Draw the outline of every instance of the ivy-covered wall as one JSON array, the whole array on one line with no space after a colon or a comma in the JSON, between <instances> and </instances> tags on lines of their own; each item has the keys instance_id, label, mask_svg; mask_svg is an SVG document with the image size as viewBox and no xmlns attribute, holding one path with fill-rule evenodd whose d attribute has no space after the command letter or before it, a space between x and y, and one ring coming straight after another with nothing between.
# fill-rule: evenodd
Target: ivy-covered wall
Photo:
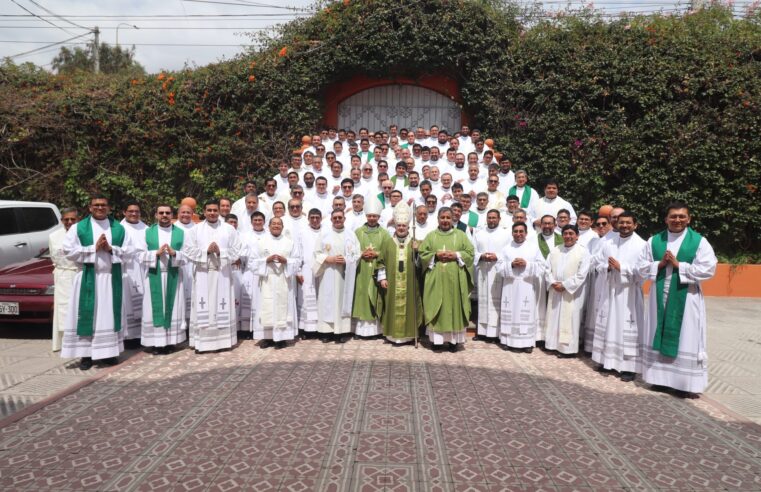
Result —
<instances>
[{"instance_id":1,"label":"ivy-covered wall","mask_svg":"<svg viewBox=\"0 0 761 492\"><path fill-rule=\"evenodd\" d=\"M147 206L189 195L200 197L238 192L244 178L273 175L274 163L298 144L302 134L313 132L321 117L323 91L333 83L360 73L381 77L395 75L412 77L444 71L460 82L463 101L476 123L538 186L550 176L562 182L561 194L582 208L614 203L636 211L646 232L660 228L660 207L670 199L680 198L692 204L697 226L724 254L761 253L760 202L761 17L734 18L729 10L718 6L685 16L636 17L609 22L590 14L525 20L514 7L498 7L499 2L436 0L348 0L330 3L314 16L289 23L245 57L205 67L132 79L112 76L53 76L29 67L4 64L0 69L0 196L82 205L92 190L103 190L118 203L136 197Z\"/></svg>"}]
</instances>

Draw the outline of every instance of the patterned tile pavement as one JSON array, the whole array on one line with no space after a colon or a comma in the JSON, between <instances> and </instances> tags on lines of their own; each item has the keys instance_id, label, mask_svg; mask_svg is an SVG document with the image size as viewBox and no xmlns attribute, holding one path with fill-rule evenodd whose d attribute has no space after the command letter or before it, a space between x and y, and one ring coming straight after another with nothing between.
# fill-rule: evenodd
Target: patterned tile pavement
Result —
<instances>
[{"instance_id":1,"label":"patterned tile pavement","mask_svg":"<svg viewBox=\"0 0 761 492\"><path fill-rule=\"evenodd\" d=\"M92 383L0 429L0 490L209 491L256 490L309 491L608 490L761 490L761 427L730 415L707 399L684 400L594 372L586 359L560 359L540 351L529 354L507 352L487 343L469 342L465 351L454 354L387 345L380 341L352 341L342 346L309 340L284 350L260 349L249 340L229 352L199 355L185 349L167 356L139 355Z\"/></svg>"}]
</instances>

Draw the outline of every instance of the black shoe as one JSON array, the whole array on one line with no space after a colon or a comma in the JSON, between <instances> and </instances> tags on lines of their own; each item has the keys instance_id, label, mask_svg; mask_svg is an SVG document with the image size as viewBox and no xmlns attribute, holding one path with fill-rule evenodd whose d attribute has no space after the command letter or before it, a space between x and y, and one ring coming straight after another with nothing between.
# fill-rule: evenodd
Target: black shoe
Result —
<instances>
[{"instance_id":1,"label":"black shoe","mask_svg":"<svg viewBox=\"0 0 761 492\"><path fill-rule=\"evenodd\" d=\"M595 368L595 371L605 374L612 372L612 370L611 369L607 369L602 365L600 365Z\"/></svg>"},{"instance_id":2,"label":"black shoe","mask_svg":"<svg viewBox=\"0 0 761 492\"><path fill-rule=\"evenodd\" d=\"M325 335L320 335L320 339L322 343L330 343L332 340L332 336L327 334L323 334Z\"/></svg>"},{"instance_id":3,"label":"black shoe","mask_svg":"<svg viewBox=\"0 0 761 492\"><path fill-rule=\"evenodd\" d=\"M160 347L152 347L151 351L152 355L159 355L163 353L162 348Z\"/></svg>"},{"instance_id":4,"label":"black shoe","mask_svg":"<svg viewBox=\"0 0 761 492\"><path fill-rule=\"evenodd\" d=\"M667 392L669 391L669 387L661 385L656 385L654 384L650 386L650 388L651 390L657 392Z\"/></svg>"},{"instance_id":5,"label":"black shoe","mask_svg":"<svg viewBox=\"0 0 761 492\"><path fill-rule=\"evenodd\" d=\"M353 337L350 335L343 335L339 337L338 337L336 341L336 343L340 344L344 344L349 341Z\"/></svg>"},{"instance_id":6,"label":"black shoe","mask_svg":"<svg viewBox=\"0 0 761 492\"><path fill-rule=\"evenodd\" d=\"M450 353L456 353L457 351L457 344L451 343L449 343L449 345L448 349Z\"/></svg>"},{"instance_id":7,"label":"black shoe","mask_svg":"<svg viewBox=\"0 0 761 492\"><path fill-rule=\"evenodd\" d=\"M621 381L628 382L633 382L636 376L634 372L621 372L619 378L620 376Z\"/></svg>"},{"instance_id":8,"label":"black shoe","mask_svg":"<svg viewBox=\"0 0 761 492\"><path fill-rule=\"evenodd\" d=\"M265 349L270 347L273 343L272 340L262 340L259 345L261 349Z\"/></svg>"},{"instance_id":9,"label":"black shoe","mask_svg":"<svg viewBox=\"0 0 761 492\"><path fill-rule=\"evenodd\" d=\"M473 336L472 340L475 341L486 341L486 337L476 334L478 335Z\"/></svg>"},{"instance_id":10,"label":"black shoe","mask_svg":"<svg viewBox=\"0 0 761 492\"><path fill-rule=\"evenodd\" d=\"M140 339L130 339L124 341L124 345L125 349L137 349L141 347Z\"/></svg>"},{"instance_id":11,"label":"black shoe","mask_svg":"<svg viewBox=\"0 0 761 492\"><path fill-rule=\"evenodd\" d=\"M85 371L91 369L93 365L93 361L92 361L91 357L82 357L79 365L79 369Z\"/></svg>"},{"instance_id":12,"label":"black shoe","mask_svg":"<svg viewBox=\"0 0 761 492\"><path fill-rule=\"evenodd\" d=\"M675 396L685 399L697 399L699 398L699 394L675 389L673 392Z\"/></svg>"},{"instance_id":13,"label":"black shoe","mask_svg":"<svg viewBox=\"0 0 761 492\"><path fill-rule=\"evenodd\" d=\"M287 342L285 341L280 341L275 343L275 349L278 350L283 349L287 347Z\"/></svg>"},{"instance_id":14,"label":"black shoe","mask_svg":"<svg viewBox=\"0 0 761 492\"><path fill-rule=\"evenodd\" d=\"M533 352L534 348L535 347L525 347L524 349L523 347L523 352L526 353L531 354Z\"/></svg>"},{"instance_id":15,"label":"black shoe","mask_svg":"<svg viewBox=\"0 0 761 492\"><path fill-rule=\"evenodd\" d=\"M103 360L103 363L110 366L114 366L118 364L120 362L119 361L118 357L111 357L113 358L108 358Z\"/></svg>"},{"instance_id":16,"label":"black shoe","mask_svg":"<svg viewBox=\"0 0 761 492\"><path fill-rule=\"evenodd\" d=\"M569 359L576 358L577 356L577 354L567 354L558 352L557 354L556 352L556 357L563 359Z\"/></svg>"}]
</instances>

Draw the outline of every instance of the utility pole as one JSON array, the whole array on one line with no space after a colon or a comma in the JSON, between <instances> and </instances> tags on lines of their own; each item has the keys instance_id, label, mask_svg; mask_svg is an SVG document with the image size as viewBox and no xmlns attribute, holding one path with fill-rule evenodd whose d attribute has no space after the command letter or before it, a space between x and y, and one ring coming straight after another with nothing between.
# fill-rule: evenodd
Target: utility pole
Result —
<instances>
[{"instance_id":1,"label":"utility pole","mask_svg":"<svg viewBox=\"0 0 761 492\"><path fill-rule=\"evenodd\" d=\"M100 32L98 26L93 29L94 39L94 49L93 53L94 67L94 73L97 74L100 72L100 67L99 40L99 36Z\"/></svg>"}]
</instances>

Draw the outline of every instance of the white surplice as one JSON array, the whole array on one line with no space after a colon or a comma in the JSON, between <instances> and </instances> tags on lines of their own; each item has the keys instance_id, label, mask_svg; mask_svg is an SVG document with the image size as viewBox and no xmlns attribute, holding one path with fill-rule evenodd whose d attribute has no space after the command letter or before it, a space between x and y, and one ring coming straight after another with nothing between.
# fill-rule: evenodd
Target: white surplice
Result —
<instances>
[{"instance_id":1,"label":"white surplice","mask_svg":"<svg viewBox=\"0 0 761 492\"><path fill-rule=\"evenodd\" d=\"M122 273L128 277L125 285L129 287L123 290L123 301L126 317L126 326L123 326L125 340L140 339L142 326L143 280L146 272L143 268L139 256L127 255L123 259ZM125 229L126 235L130 237L130 241L134 246L136 252L145 248L145 232L147 225L141 221L135 224L130 223L123 219L120 223Z\"/></svg>"},{"instance_id":2,"label":"white surplice","mask_svg":"<svg viewBox=\"0 0 761 492\"><path fill-rule=\"evenodd\" d=\"M709 242L703 237L697 249L695 258L692 263L680 262L678 271L674 271L671 265L667 266L664 288L664 302L668 302L668 292L672 275L677 274L682 283L689 284L679 340L678 353L676 358L667 357L652 348L657 326L657 297L655 292L659 258L652 258L652 237L643 249L639 262L639 268L642 276L653 281L648 298L643 336L642 359L642 377L646 383L665 386L692 393L702 393L708 382L708 367L706 341L707 319L701 283L714 277L717 259ZM684 239L685 232L675 234L668 232L667 249L676 255Z\"/></svg>"},{"instance_id":3,"label":"white surplice","mask_svg":"<svg viewBox=\"0 0 761 492\"><path fill-rule=\"evenodd\" d=\"M99 220L91 218L93 244L89 246L82 246L77 233L77 225L72 226L67 232L64 240L63 251L67 259L81 267L86 263L93 263L95 272L95 299L92 336L77 336L77 326L79 311L79 300L83 273L80 269L75 276L70 303L66 314L61 356L65 358L76 357L90 357L94 360L116 357L123 351L124 328L126 324L125 307L122 302L121 317L121 331L114 332L114 321L112 289L112 264L122 263L122 257L134 255L134 249L129 237L126 233L121 247L112 246L112 253L102 250L96 252L95 246L101 234L105 234L109 244L112 243L110 223L107 219ZM124 275L122 275L122 287L125 291L128 286Z\"/></svg>"},{"instance_id":4,"label":"white surplice","mask_svg":"<svg viewBox=\"0 0 761 492\"><path fill-rule=\"evenodd\" d=\"M201 352L232 348L237 342L237 327L235 301L232 274L232 263L240 257L242 248L238 233L233 227L220 221L213 223L204 221L196 225L185 239L184 251L189 259L194 263L194 275L191 308L190 337L190 346ZM207 254L208 247L213 241L219 246L220 254Z\"/></svg>"},{"instance_id":5,"label":"white surplice","mask_svg":"<svg viewBox=\"0 0 761 492\"><path fill-rule=\"evenodd\" d=\"M341 334L350 333L352 328L351 315L357 263L360 253L359 241L353 231L346 229L337 230L331 227L322 231L318 239L314 252L313 272L318 281L317 297L322 302L318 302L318 317L317 328L320 333L328 333ZM326 257L341 255L346 259L346 265L336 264L326 264Z\"/></svg>"},{"instance_id":6,"label":"white surplice","mask_svg":"<svg viewBox=\"0 0 761 492\"><path fill-rule=\"evenodd\" d=\"M534 347L539 320L538 312L540 295L545 295L540 290L540 281L544 275L545 265L545 260L535 241L524 240L523 243L512 242L504 247L500 255L499 271L503 279L501 296L500 343L515 348ZM519 258L526 261L526 267L513 267L512 262Z\"/></svg>"},{"instance_id":7,"label":"white surplice","mask_svg":"<svg viewBox=\"0 0 761 492\"><path fill-rule=\"evenodd\" d=\"M485 228L475 233L474 240L475 291L477 295L477 335L492 338L499 336L500 324L500 309L502 293L502 278L499 274L498 261L488 262L480 258L485 253L495 253L499 260L503 249L509 242L511 235L504 229L499 226L493 229Z\"/></svg>"},{"instance_id":8,"label":"white surplice","mask_svg":"<svg viewBox=\"0 0 761 492\"><path fill-rule=\"evenodd\" d=\"M312 269L314 262L314 251L318 241L320 233L322 229L314 229L308 226L304 232L300 239L300 245L302 256L302 265L299 273L303 278L303 283L297 287L297 304L299 311L299 329L309 332L316 332L318 315L317 282L316 278Z\"/></svg>"},{"instance_id":9,"label":"white surplice","mask_svg":"<svg viewBox=\"0 0 761 492\"><path fill-rule=\"evenodd\" d=\"M81 266L67 259L64 253L63 246L67 231L62 227L50 234L49 241L49 254L54 267L53 273L54 283L54 301L52 339L52 351L61 351L66 315L68 309L75 277Z\"/></svg>"},{"instance_id":10,"label":"white surplice","mask_svg":"<svg viewBox=\"0 0 761 492\"><path fill-rule=\"evenodd\" d=\"M249 264L249 257L257 250L259 241L269 234L266 230L258 231L253 231L240 235L241 243L241 271L240 290L238 300L238 308L237 331L251 332L251 321L253 310L253 299L257 296L258 281L254 272Z\"/></svg>"},{"instance_id":11,"label":"white surplice","mask_svg":"<svg viewBox=\"0 0 761 492\"><path fill-rule=\"evenodd\" d=\"M571 217L570 224L575 224L577 217L573 206L566 200L558 196L553 199L548 199L546 196L541 198L532 203L532 210L527 212L536 220L540 219L546 215L550 215L555 218L561 209L565 209L569 211ZM541 228L537 228L538 231Z\"/></svg>"},{"instance_id":12,"label":"white surplice","mask_svg":"<svg viewBox=\"0 0 761 492\"><path fill-rule=\"evenodd\" d=\"M190 261L185 261L182 267L184 280L183 285L184 293L185 317L186 327L189 325L191 301L192 296L193 274L194 264ZM184 224L178 220L179 221L174 222L174 225L182 228L185 233L185 240L186 242L190 230L196 225L192 220L189 224Z\"/></svg>"},{"instance_id":13,"label":"white surplice","mask_svg":"<svg viewBox=\"0 0 761 492\"><path fill-rule=\"evenodd\" d=\"M597 275L594 263L594 257L600 250L605 243L618 238L618 232L611 230L604 236L596 240L592 239L587 240L592 249L588 248L593 260L590 270L587 287L584 318L583 322L584 326L583 342L584 346L584 351L591 353L593 349L598 311L602 294L605 291L606 277ZM579 243L583 236L580 235Z\"/></svg>"},{"instance_id":14,"label":"white surplice","mask_svg":"<svg viewBox=\"0 0 761 492\"><path fill-rule=\"evenodd\" d=\"M582 320L583 305L585 300L584 289L591 262L591 258L587 250L582 246L576 244L571 248L561 245L551 251L546 260L545 277L545 286L548 291L547 308L544 333L545 337L545 347L550 350L556 350L564 354L574 354L578 352L579 340L579 332ZM555 282L561 282L565 290L558 293L551 285Z\"/></svg>"},{"instance_id":15,"label":"white surplice","mask_svg":"<svg viewBox=\"0 0 761 492\"><path fill-rule=\"evenodd\" d=\"M258 243L248 258L249 266L256 274L258 286L251 322L253 338L260 340L272 340L276 342L294 339L298 332L298 311L296 303L297 286L296 277L302 265L299 243L284 233L277 237L267 234ZM277 254L286 258L286 265L279 262L268 262L267 257Z\"/></svg>"},{"instance_id":16,"label":"white surplice","mask_svg":"<svg viewBox=\"0 0 761 492\"><path fill-rule=\"evenodd\" d=\"M643 294L642 287L643 280L638 270L638 262L646 243L639 235L633 233L626 238L620 237L605 242L593 258L593 268L598 276L604 278L604 287L600 293L593 342L592 359L607 369L612 369L621 372L640 372L639 355L644 322ZM608 262L609 257L615 258L620 263L620 271L609 269Z\"/></svg>"},{"instance_id":17,"label":"white surplice","mask_svg":"<svg viewBox=\"0 0 761 492\"><path fill-rule=\"evenodd\" d=\"M145 248L140 250L137 257L142 262L142 267L146 274L143 280L143 291L141 345L148 347L163 347L178 344L186 340L185 295L184 284L186 280L184 274L184 265L188 263L186 256L181 250L176 251L176 255L172 259L172 266L179 269L170 326L166 329L162 326L153 326L153 308L148 270L156 266L156 256L155 251L150 251ZM161 296L163 302L166 298L168 263L169 257L166 253L159 256L159 266L161 270ZM165 228L158 226L158 247L167 244L171 245L171 227ZM185 236L183 242L187 240L188 231L184 231Z\"/></svg>"}]
</instances>

